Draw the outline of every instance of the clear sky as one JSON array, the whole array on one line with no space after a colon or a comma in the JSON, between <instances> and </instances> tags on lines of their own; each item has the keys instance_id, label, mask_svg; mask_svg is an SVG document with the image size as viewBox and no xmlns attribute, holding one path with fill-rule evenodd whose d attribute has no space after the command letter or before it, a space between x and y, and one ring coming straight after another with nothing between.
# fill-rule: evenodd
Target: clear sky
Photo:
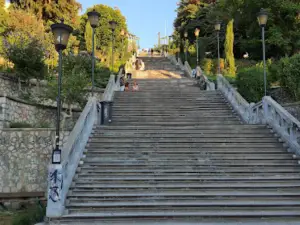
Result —
<instances>
[{"instance_id":1,"label":"clear sky","mask_svg":"<svg viewBox=\"0 0 300 225\"><path fill-rule=\"evenodd\" d=\"M173 22L176 16L176 12L177 4L178 0L79 0L83 8L83 12L85 12L86 8L93 6L95 4L103 4L108 5L112 7L118 7L126 18L128 27L130 32L140 37L140 44L141 48L150 48L158 42L158 32L161 32L161 36L165 36L165 22L167 25L167 36L171 35L173 31Z\"/></svg>"}]
</instances>

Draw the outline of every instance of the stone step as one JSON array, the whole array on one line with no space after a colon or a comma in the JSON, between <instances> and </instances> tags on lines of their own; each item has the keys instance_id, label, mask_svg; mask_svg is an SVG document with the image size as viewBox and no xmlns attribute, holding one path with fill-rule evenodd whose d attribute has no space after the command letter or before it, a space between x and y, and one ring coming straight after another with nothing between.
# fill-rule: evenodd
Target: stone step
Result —
<instances>
[{"instance_id":1,"label":"stone step","mask_svg":"<svg viewBox=\"0 0 300 225\"><path fill-rule=\"evenodd\" d=\"M204 191L188 191L184 189L179 191L177 190L166 190L158 192L152 191L124 191L120 192L108 191L104 192L96 191L98 192L93 191L89 192L84 190L80 191L71 190L73 191L67 196L72 197L100 197L98 198L105 197L124 198L129 197L133 197L137 198L142 197L176 197L174 196L183 197L188 197L186 196L195 197L206 197L210 196L219 197L229 196L233 197L238 196L250 197L259 196L294 196L299 197L299 188L286 188L280 187L282 188L251 188L247 189L243 188L239 189L212 189Z\"/></svg>"},{"instance_id":2,"label":"stone step","mask_svg":"<svg viewBox=\"0 0 300 225\"><path fill-rule=\"evenodd\" d=\"M215 125L211 125L210 127L202 125L198 125L182 126L181 127L175 126L167 126L163 127L159 126L131 126L133 125L125 126L110 126L112 125L106 126L95 126L94 129L95 131L106 130L115 130L119 131L124 130L137 130L135 131L142 130L155 130L164 131L177 130L187 132L185 131L199 130L203 131L208 130L265 130L267 127L264 125L259 125L239 124L235 125L221 124L217 124Z\"/></svg>"},{"instance_id":3,"label":"stone step","mask_svg":"<svg viewBox=\"0 0 300 225\"><path fill-rule=\"evenodd\" d=\"M184 180L170 183L150 183L138 184L133 183L129 184L107 184L103 182L96 182L92 179L86 179L84 180L76 180L71 187L72 190L80 190L85 189L88 191L92 190L97 191L102 191L107 190L112 191L121 191L125 189L126 191L131 190L136 190L138 191L146 189L149 191L152 190L162 191L166 189L168 190L177 189L175 190L186 189L191 190L199 189L199 190L208 188L212 190L214 189L233 188L237 189L240 188L280 188L284 187L293 188L300 188L300 180L296 181L294 180L290 181L286 180L280 181L222 181L224 182L216 181L210 181L202 182L204 181L190 182L185 182Z\"/></svg>"},{"instance_id":4,"label":"stone step","mask_svg":"<svg viewBox=\"0 0 300 225\"><path fill-rule=\"evenodd\" d=\"M173 135L171 134L180 135L187 135L191 134L196 135L200 134L204 135L211 134L221 134L219 135L228 134L267 134L274 133L270 131L272 130L260 128L254 129L241 129L237 128L228 130L224 129L191 129L186 129L178 130L180 129L174 130L176 129L172 130L164 129L166 130L152 129L139 129L139 127L125 129L127 128L123 127L125 128L121 130L113 129L109 129L105 128L97 130L93 130L92 134L101 134L105 136L115 136L124 135L126 136L131 134L134 135L139 135L137 134L144 135Z\"/></svg>"},{"instance_id":5,"label":"stone step","mask_svg":"<svg viewBox=\"0 0 300 225\"><path fill-rule=\"evenodd\" d=\"M231 181L260 181L264 182L273 181L300 181L300 176L298 172L289 172L289 173L273 171L265 174L257 173L253 174L248 172L232 172L225 175L223 174L215 175L217 174L199 171L191 169L168 169L160 170L142 169L138 171L131 169L123 168L125 169L104 169L100 171L95 170L92 168L87 168L83 167L77 169L81 174L77 176L76 183L82 182L83 183L90 178L96 183L115 184L143 184L148 183L157 184L164 183L171 184L175 182L193 182L218 181L226 182ZM101 175L105 179L97 180L92 178L99 178ZM112 179L110 180L108 176L109 174ZM80 179L85 178L87 179Z\"/></svg>"},{"instance_id":6,"label":"stone step","mask_svg":"<svg viewBox=\"0 0 300 225\"><path fill-rule=\"evenodd\" d=\"M220 225L228 224L233 225L284 225L298 225L299 220L300 218L296 217L263 217L265 218L257 217L259 218L252 217L248 217L222 218L215 218L191 217L179 217L174 218L164 218L166 217L158 218L148 218L144 217L134 218L126 218L122 217L116 218L74 218L70 217L68 218L64 218L60 220L61 225L70 225L68 224L77 225L93 225L97 224L120 225L130 225L134 224L145 225L151 225L155 224L164 225ZM50 222L50 225L56 225L57 221L54 219L52 219L53 223Z\"/></svg>"},{"instance_id":7,"label":"stone step","mask_svg":"<svg viewBox=\"0 0 300 225\"><path fill-rule=\"evenodd\" d=\"M193 216L200 217L243 217L247 216L251 217L255 216L259 217L270 216L275 216L279 217L284 216L300 216L300 207L295 206L295 207L288 206L266 207L229 207L225 206L221 207L211 207L207 208L206 206L201 207L199 206L197 207L180 207L175 209L171 207L145 208L126 208L112 209L108 208L100 211L92 208L87 210L86 213L82 212L82 208L77 210L73 209L74 210L69 209L69 215L64 216L65 218L72 217L107 217L105 218L114 217L155 217L153 218L162 217L171 217L184 216L189 217Z\"/></svg>"},{"instance_id":8,"label":"stone step","mask_svg":"<svg viewBox=\"0 0 300 225\"><path fill-rule=\"evenodd\" d=\"M113 159L109 159L100 157L96 157L92 158L88 157L82 160L84 164L89 166L98 165L103 166L105 165L110 166L114 165L119 166L125 165L132 166L137 166L142 167L140 166L150 167L157 166L157 167L166 165L173 166L182 166L187 165L194 166L199 166L211 168L211 171L217 167L242 167L246 165L249 166L259 166L272 167L270 166L287 167L297 166L299 165L298 161L291 159L273 159L275 160L267 159L268 160L262 159L239 159L233 160L211 159L209 160L195 157L194 159L179 159L181 158L173 159L158 159L154 158L142 159L132 158L131 160ZM300 165L299 170L300 172Z\"/></svg>"},{"instance_id":9,"label":"stone step","mask_svg":"<svg viewBox=\"0 0 300 225\"><path fill-rule=\"evenodd\" d=\"M220 138L216 137L204 138L200 137L196 138L182 138L178 137L172 138L150 138L152 139L146 138L126 138L118 137L114 138L110 137L102 137L94 138L90 139L89 143L115 143L117 140L117 143L122 144L135 142L133 143L154 143L154 142L158 144L161 143L172 143L176 144L183 143L187 143L191 145L195 143L224 143L222 144L229 143L273 143L277 141L276 138L272 137L263 137L263 135L260 139L247 137L232 137Z\"/></svg>"},{"instance_id":10,"label":"stone step","mask_svg":"<svg viewBox=\"0 0 300 225\"><path fill-rule=\"evenodd\" d=\"M237 166L217 166L211 167L207 166L201 166L196 164L194 165L176 165L176 168L180 169L183 171L192 169L196 171L201 171L201 176L203 172L209 174L212 176L221 175L226 176L229 172L229 174L234 173L236 174L241 173L261 173L259 174L271 173L275 174L280 173L299 173L299 165L290 165L281 167L272 165L268 166L269 165L263 166L264 165L256 166L249 166L245 165ZM105 169L115 169L122 170L126 169L135 170L133 169L140 170L151 170L157 172L157 173L163 170L169 170L174 169L174 165L130 165L129 163L126 165L119 165L113 164L109 165L107 164L103 165L97 164L99 165L93 164L93 165L86 163L78 167L81 168L92 169L95 171L101 171ZM98 174L95 178L105 180L111 180L114 178L112 176L99 178ZM121 180L125 179L123 175L117 179ZM90 177L94 177L91 174ZM142 179L141 177L136 179ZM151 176L147 177L150 178Z\"/></svg>"},{"instance_id":11,"label":"stone step","mask_svg":"<svg viewBox=\"0 0 300 225\"><path fill-rule=\"evenodd\" d=\"M123 125L134 125L138 126L142 125L147 126L158 126L156 125L163 126L180 126L199 125L205 125L209 126L213 125L220 124L220 121L210 120L212 121L202 121L192 120L194 121L180 122L176 121L176 122L171 121L163 122L164 121L155 122L151 121L147 122L130 122L124 121L112 122L112 125L118 126ZM241 124L241 122L237 120L235 121L226 121L226 120L221 123L231 125L236 125Z\"/></svg>"},{"instance_id":12,"label":"stone step","mask_svg":"<svg viewBox=\"0 0 300 225\"><path fill-rule=\"evenodd\" d=\"M197 149L218 148L222 151L228 150L228 148L234 148L242 151L243 148L246 152L247 151L252 148L257 148L258 150L263 152L267 148L282 148L282 143L274 141L269 143L254 143L250 142L246 143L226 143L222 142L212 143L207 143L203 142L203 143L198 142L190 143L182 143L184 142L176 143L178 142L166 143L161 142L159 143L153 143L151 144L142 142L138 143L132 143L134 142L128 143L109 142L107 143L103 142L99 143L92 142L88 143L86 147L89 149L94 148L101 149L128 148L132 149L137 148L137 149L141 148L145 148L149 149L150 148L159 150L160 149L177 149L188 148L193 149L193 148Z\"/></svg>"},{"instance_id":13,"label":"stone step","mask_svg":"<svg viewBox=\"0 0 300 225\"><path fill-rule=\"evenodd\" d=\"M106 202L108 201L102 202L95 202L91 201L89 202L71 201L67 208L84 208L88 207L93 208L104 208L108 207L112 208L119 207L153 207L167 206L172 207L192 207L205 206L209 207L214 206L242 206L240 207L249 206L257 207L260 206L281 206L279 205L286 206L300 206L300 198L285 197L287 198L267 198L267 202L265 198L257 198L249 199L245 198L235 199L218 199L196 200L184 200L176 201L172 200L164 201L163 200L152 202L154 201L138 201Z\"/></svg>"},{"instance_id":14,"label":"stone step","mask_svg":"<svg viewBox=\"0 0 300 225\"><path fill-rule=\"evenodd\" d=\"M210 137L217 138L224 138L228 137L233 138L241 138L243 137L248 138L274 137L274 135L270 133L240 133L220 133L212 134L214 133L206 134L202 132L203 133L194 133L186 134L182 133L180 134L156 133L157 134L137 133L139 132L133 133L132 132L128 133L127 132L117 134L105 133L105 132L101 134L94 134L89 138L114 138L118 139L123 138L171 138L212 138Z\"/></svg>"},{"instance_id":15,"label":"stone step","mask_svg":"<svg viewBox=\"0 0 300 225\"><path fill-rule=\"evenodd\" d=\"M142 148L133 146L128 148L120 147L113 147L109 148L103 147L90 147L84 151L90 154L137 154L137 156L144 154L155 155L159 154L164 155L180 155L184 154L189 155L187 154L195 155L193 154L204 155L208 155L211 157L218 156L229 157L234 156L238 157L240 155L247 157L249 154L252 157L259 157L259 156L268 158L275 157L280 154L288 155L290 159L293 156L286 152L285 148L276 148L272 147L268 148L260 147L262 148L223 148L214 148L216 147L208 148L154 148L156 147ZM113 152L112 149L116 149Z\"/></svg>"},{"instance_id":16,"label":"stone step","mask_svg":"<svg viewBox=\"0 0 300 225\"><path fill-rule=\"evenodd\" d=\"M194 152L181 152L177 153L169 152L159 152L161 151L153 152L141 152L137 151L125 152L120 152L116 151L112 153L105 152L101 151L88 151L88 157L97 157L101 156L102 159L111 159L109 158L128 160L132 159L133 157L138 159L147 158L151 157L151 159L161 159L166 160L183 159L181 160L190 159L194 159L201 158L209 160L215 160L219 159L230 160L242 160L240 159L249 160L261 160L259 159L269 160L288 159L292 159L292 155L281 153L283 154L257 154L253 153L249 154L242 153L238 154L229 153L217 154L213 152L206 152L202 151Z\"/></svg>"}]
</instances>

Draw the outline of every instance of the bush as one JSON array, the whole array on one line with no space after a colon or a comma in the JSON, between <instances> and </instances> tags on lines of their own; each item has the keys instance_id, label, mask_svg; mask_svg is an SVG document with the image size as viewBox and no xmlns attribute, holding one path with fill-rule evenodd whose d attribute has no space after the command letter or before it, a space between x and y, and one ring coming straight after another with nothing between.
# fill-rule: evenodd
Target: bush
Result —
<instances>
[{"instance_id":1,"label":"bush","mask_svg":"<svg viewBox=\"0 0 300 225\"><path fill-rule=\"evenodd\" d=\"M238 87L238 92L249 102L257 102L261 101L263 96L264 96L264 89L263 68L255 66L256 67L251 67L240 70L240 71L237 76L236 83L237 89ZM269 83L267 83L267 88L269 87Z\"/></svg>"},{"instance_id":2,"label":"bush","mask_svg":"<svg viewBox=\"0 0 300 225\"><path fill-rule=\"evenodd\" d=\"M31 207L21 212L15 214L12 221L12 225L33 225L35 224L43 221L45 213L45 207L39 206L41 205L36 204L35 206L31 206Z\"/></svg>"},{"instance_id":3,"label":"bush","mask_svg":"<svg viewBox=\"0 0 300 225\"><path fill-rule=\"evenodd\" d=\"M13 122L11 123L10 124L10 128L31 128L34 127L30 124L25 122Z\"/></svg>"},{"instance_id":4,"label":"bush","mask_svg":"<svg viewBox=\"0 0 300 225\"><path fill-rule=\"evenodd\" d=\"M203 66L202 66L204 71L206 75L209 75L213 73L214 65L213 60L208 58L204 58L206 59L203 59Z\"/></svg>"},{"instance_id":5,"label":"bush","mask_svg":"<svg viewBox=\"0 0 300 225\"><path fill-rule=\"evenodd\" d=\"M281 59L277 65L271 66L271 76L274 80L275 79L277 78L280 82L280 84L284 90L292 96L296 101L300 101L300 54L297 54L289 58L287 57Z\"/></svg>"},{"instance_id":6,"label":"bush","mask_svg":"<svg viewBox=\"0 0 300 225\"><path fill-rule=\"evenodd\" d=\"M31 78L44 79L44 71L45 67L44 60L44 50L39 40L35 38L20 32L11 32L4 41L5 47L4 54L14 65L14 67L18 75L22 79L27 80Z\"/></svg>"}]
</instances>

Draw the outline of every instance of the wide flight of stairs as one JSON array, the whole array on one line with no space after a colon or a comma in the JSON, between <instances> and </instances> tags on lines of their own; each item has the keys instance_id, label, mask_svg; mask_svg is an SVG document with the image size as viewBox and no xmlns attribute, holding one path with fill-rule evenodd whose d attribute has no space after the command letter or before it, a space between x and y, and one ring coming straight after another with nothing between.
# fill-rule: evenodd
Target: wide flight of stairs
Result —
<instances>
[{"instance_id":1,"label":"wide flight of stairs","mask_svg":"<svg viewBox=\"0 0 300 225\"><path fill-rule=\"evenodd\" d=\"M300 167L297 159L290 154L267 127L260 125L247 125L243 124L218 91L200 91L190 79L175 79L137 80L141 90L137 92L122 92L116 93L113 109L113 120L112 125L95 128L86 148L85 156L77 169L77 173L68 196L66 215L60 220L60 224L205 224L300 224Z\"/></svg>"},{"instance_id":2,"label":"wide flight of stairs","mask_svg":"<svg viewBox=\"0 0 300 225\"><path fill-rule=\"evenodd\" d=\"M177 66L172 64L167 58L163 57L139 57L145 64L145 70L143 71L135 71L133 74L133 78L136 79L164 79L177 78L181 78L184 74L184 72L180 70Z\"/></svg>"}]
</instances>

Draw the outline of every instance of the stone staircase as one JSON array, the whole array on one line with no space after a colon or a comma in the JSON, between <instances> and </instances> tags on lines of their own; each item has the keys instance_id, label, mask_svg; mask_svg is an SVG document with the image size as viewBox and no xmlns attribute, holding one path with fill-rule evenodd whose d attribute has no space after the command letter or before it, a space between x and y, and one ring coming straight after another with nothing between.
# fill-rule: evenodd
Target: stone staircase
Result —
<instances>
[{"instance_id":1,"label":"stone staircase","mask_svg":"<svg viewBox=\"0 0 300 225\"><path fill-rule=\"evenodd\" d=\"M200 91L190 79L139 79L140 92L116 92L113 109L113 123L108 126L95 127L86 149L85 154L79 166L69 193L64 217L59 220L60 224L212 224L300 224L300 169L297 158L288 152L269 129L262 125L244 125L218 91Z\"/></svg>"},{"instance_id":2,"label":"stone staircase","mask_svg":"<svg viewBox=\"0 0 300 225\"><path fill-rule=\"evenodd\" d=\"M177 78L181 78L184 74L177 66L172 64L169 59L168 59L164 57L139 57L145 64L145 71L135 71L133 74L133 78L138 79L164 79Z\"/></svg>"}]
</instances>

